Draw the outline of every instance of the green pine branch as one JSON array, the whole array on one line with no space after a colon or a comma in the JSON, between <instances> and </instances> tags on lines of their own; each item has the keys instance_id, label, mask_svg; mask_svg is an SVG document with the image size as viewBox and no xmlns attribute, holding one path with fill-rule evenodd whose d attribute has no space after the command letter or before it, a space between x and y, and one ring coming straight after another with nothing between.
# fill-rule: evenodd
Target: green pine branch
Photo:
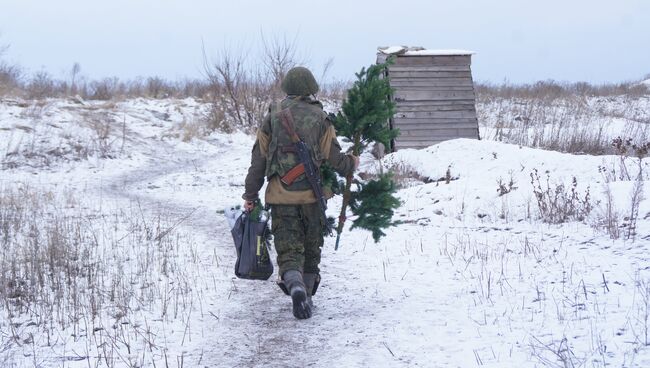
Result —
<instances>
[{"instance_id":1,"label":"green pine branch","mask_svg":"<svg viewBox=\"0 0 650 368\"><path fill-rule=\"evenodd\" d=\"M349 91L340 111L334 120L334 124L338 135L353 143L352 154L359 156L372 142L381 143L389 149L391 141L400 133L396 130L390 129L389 120L394 114L395 106L390 97L393 92L385 75L386 69L392 62L390 59L387 63L374 65L363 69L356 75L357 79ZM343 202L337 228L336 250L338 249L340 237L346 218L347 206L351 206L352 211L357 217L353 222L352 228L358 227L370 230L376 243L384 234L383 229L395 224L392 220L393 212L400 204L399 200L393 196L396 190L390 174L382 175L377 179L360 185L361 189L355 192L351 190L353 179L351 174L346 177L345 186L343 190Z\"/></svg>"},{"instance_id":2,"label":"green pine branch","mask_svg":"<svg viewBox=\"0 0 650 368\"><path fill-rule=\"evenodd\" d=\"M360 72L356 74L357 80L348 92L347 97L342 106L342 110L337 114L334 124L338 135L347 138L347 140L355 143L354 150L355 155L361 154L370 142L381 142L386 148L390 147L390 141L400 133L396 130L391 130L388 124L390 118L394 115L395 105L389 98L393 91L384 75L387 67L392 61L382 64L372 65L367 69L363 68Z\"/></svg>"},{"instance_id":3,"label":"green pine branch","mask_svg":"<svg viewBox=\"0 0 650 368\"><path fill-rule=\"evenodd\" d=\"M350 205L353 214L358 217L354 220L351 228L362 228L371 231L374 241L378 242L381 237L386 234L382 231L389 227L394 226L399 223L392 220L394 212L402 203L394 195L397 189L391 172L385 174L380 174L378 178L361 185L361 189L357 192L353 192Z\"/></svg>"}]
</instances>

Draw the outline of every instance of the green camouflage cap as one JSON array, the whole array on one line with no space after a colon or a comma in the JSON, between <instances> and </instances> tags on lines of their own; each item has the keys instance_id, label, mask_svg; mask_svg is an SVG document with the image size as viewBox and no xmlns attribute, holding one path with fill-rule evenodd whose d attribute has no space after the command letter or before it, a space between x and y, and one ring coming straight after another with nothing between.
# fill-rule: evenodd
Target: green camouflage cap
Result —
<instances>
[{"instance_id":1,"label":"green camouflage cap","mask_svg":"<svg viewBox=\"0 0 650 368\"><path fill-rule=\"evenodd\" d=\"M284 92L289 95L299 95L306 96L315 94L319 91L319 87L312 73L306 67L294 67L288 71L282 82L281 87Z\"/></svg>"}]
</instances>

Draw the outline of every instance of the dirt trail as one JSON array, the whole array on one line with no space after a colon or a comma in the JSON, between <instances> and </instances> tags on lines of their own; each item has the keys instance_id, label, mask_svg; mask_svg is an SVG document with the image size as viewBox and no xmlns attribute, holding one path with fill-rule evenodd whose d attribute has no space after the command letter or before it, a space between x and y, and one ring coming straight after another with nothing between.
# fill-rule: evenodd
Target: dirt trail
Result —
<instances>
[{"instance_id":1,"label":"dirt trail","mask_svg":"<svg viewBox=\"0 0 650 368\"><path fill-rule=\"evenodd\" d=\"M221 287L222 293L214 293L206 295L204 307L209 311L195 323L201 324L204 338L194 342L193 351L188 351L188 361L200 360L206 366L255 366L278 367L315 365L318 361L319 353L327 344L325 336L335 334L338 328L331 324L324 326L322 322L324 317L317 307L315 318L308 321L296 321L291 314L290 299L282 294L275 284L276 274L267 282L238 280L231 271L236 259L228 225L224 218L215 213L215 209L200 203L188 202L184 199L166 198L162 199L155 194L156 188L152 183L169 176L198 169L214 158L210 156L201 157L176 151L171 145L166 145L164 150L157 149L148 167L117 177L103 189L104 196L139 202L142 207L154 211L162 211L181 218L191 214L181 225L182 229L190 232L198 239L207 239L199 248L206 257L206 262L215 253L219 261L219 268L214 267L211 275L205 275L205 279L215 279ZM243 169L241 175L246 175Z\"/></svg>"},{"instance_id":2,"label":"dirt trail","mask_svg":"<svg viewBox=\"0 0 650 368\"><path fill-rule=\"evenodd\" d=\"M422 238L431 237L428 230L416 225L402 231L409 231L415 243L393 244L391 249L373 244L368 234L357 231L344 233L341 250L334 252L334 238L326 238L321 267L323 281L314 300L317 306L310 320L296 320L291 314L291 302L275 284L276 275L266 282L241 280L234 277L235 253L227 221L215 211L240 202L241 187L248 165L249 143L227 138L220 138L203 149L193 144L187 151L160 141L140 150L150 157L149 163L143 168L116 178L104 188L104 195L127 201L138 201L143 208L170 213L179 219L191 214L179 227L182 231L192 233L203 259L188 267L199 267L202 286L196 287L200 302L191 318L192 334L190 343L170 340L192 365L212 367L218 366L269 367L390 366L423 366L429 359L421 354L423 350L441 349L444 359L438 366L455 366L456 356L464 353L463 346L473 332L462 327L467 324L454 319L464 316L453 302L462 288L450 286L433 292L431 288L422 288L431 276L431 266L440 253L434 244L422 244ZM443 285L457 284L452 267L444 262L436 267L435 278ZM410 336L427 336L431 328L438 330L436 339L414 339ZM336 211L334 200L331 210Z\"/></svg>"}]
</instances>

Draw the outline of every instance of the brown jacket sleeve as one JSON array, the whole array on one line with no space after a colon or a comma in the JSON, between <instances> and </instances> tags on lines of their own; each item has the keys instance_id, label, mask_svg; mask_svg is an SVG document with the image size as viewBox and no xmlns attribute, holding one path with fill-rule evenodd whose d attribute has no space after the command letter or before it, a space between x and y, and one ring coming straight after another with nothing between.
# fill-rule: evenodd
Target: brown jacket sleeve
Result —
<instances>
[{"instance_id":1,"label":"brown jacket sleeve","mask_svg":"<svg viewBox=\"0 0 650 368\"><path fill-rule=\"evenodd\" d=\"M245 200L256 200L258 197L258 193L264 183L264 180L266 168L266 155L261 146L263 143L264 137L270 136L270 127L271 121L270 116L268 113L258 131L258 136L251 152L251 161L245 181L245 193L241 196Z\"/></svg>"},{"instance_id":2,"label":"brown jacket sleeve","mask_svg":"<svg viewBox=\"0 0 650 368\"><path fill-rule=\"evenodd\" d=\"M345 154L341 152L341 147L336 138L332 138L332 143L330 149L328 160L330 165L338 174L342 176L346 176L354 171L354 162L353 158L349 155Z\"/></svg>"},{"instance_id":3,"label":"brown jacket sleeve","mask_svg":"<svg viewBox=\"0 0 650 368\"><path fill-rule=\"evenodd\" d=\"M255 201L258 197L258 193L264 183L264 175L266 167L266 158L260 154L260 142L256 142L253 147L251 154L251 162L245 181L245 193L241 196L245 200Z\"/></svg>"},{"instance_id":4,"label":"brown jacket sleeve","mask_svg":"<svg viewBox=\"0 0 650 368\"><path fill-rule=\"evenodd\" d=\"M330 142L321 142L321 149L325 149L329 148L326 153L326 158L331 167L341 176L346 176L354 171L354 160L348 155L341 152L341 147L336 137L336 133L333 126L330 121L326 118L324 139L330 140Z\"/></svg>"}]
</instances>

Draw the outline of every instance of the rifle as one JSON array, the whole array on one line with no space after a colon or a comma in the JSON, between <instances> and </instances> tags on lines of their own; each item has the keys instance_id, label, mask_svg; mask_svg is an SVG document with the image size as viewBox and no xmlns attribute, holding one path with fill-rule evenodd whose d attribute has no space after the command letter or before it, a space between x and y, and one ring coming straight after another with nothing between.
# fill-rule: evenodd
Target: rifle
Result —
<instances>
[{"instance_id":1,"label":"rifle","mask_svg":"<svg viewBox=\"0 0 650 368\"><path fill-rule=\"evenodd\" d=\"M325 223L327 234L332 235L333 228L326 216L327 203L323 192L320 174L319 170L315 166L309 148L301 139L295 131L293 117L289 108L277 112L283 126L289 135L300 162L297 166L290 170L290 175L294 180L300 173L304 172L315 196ZM286 176L282 180L286 183Z\"/></svg>"}]
</instances>

